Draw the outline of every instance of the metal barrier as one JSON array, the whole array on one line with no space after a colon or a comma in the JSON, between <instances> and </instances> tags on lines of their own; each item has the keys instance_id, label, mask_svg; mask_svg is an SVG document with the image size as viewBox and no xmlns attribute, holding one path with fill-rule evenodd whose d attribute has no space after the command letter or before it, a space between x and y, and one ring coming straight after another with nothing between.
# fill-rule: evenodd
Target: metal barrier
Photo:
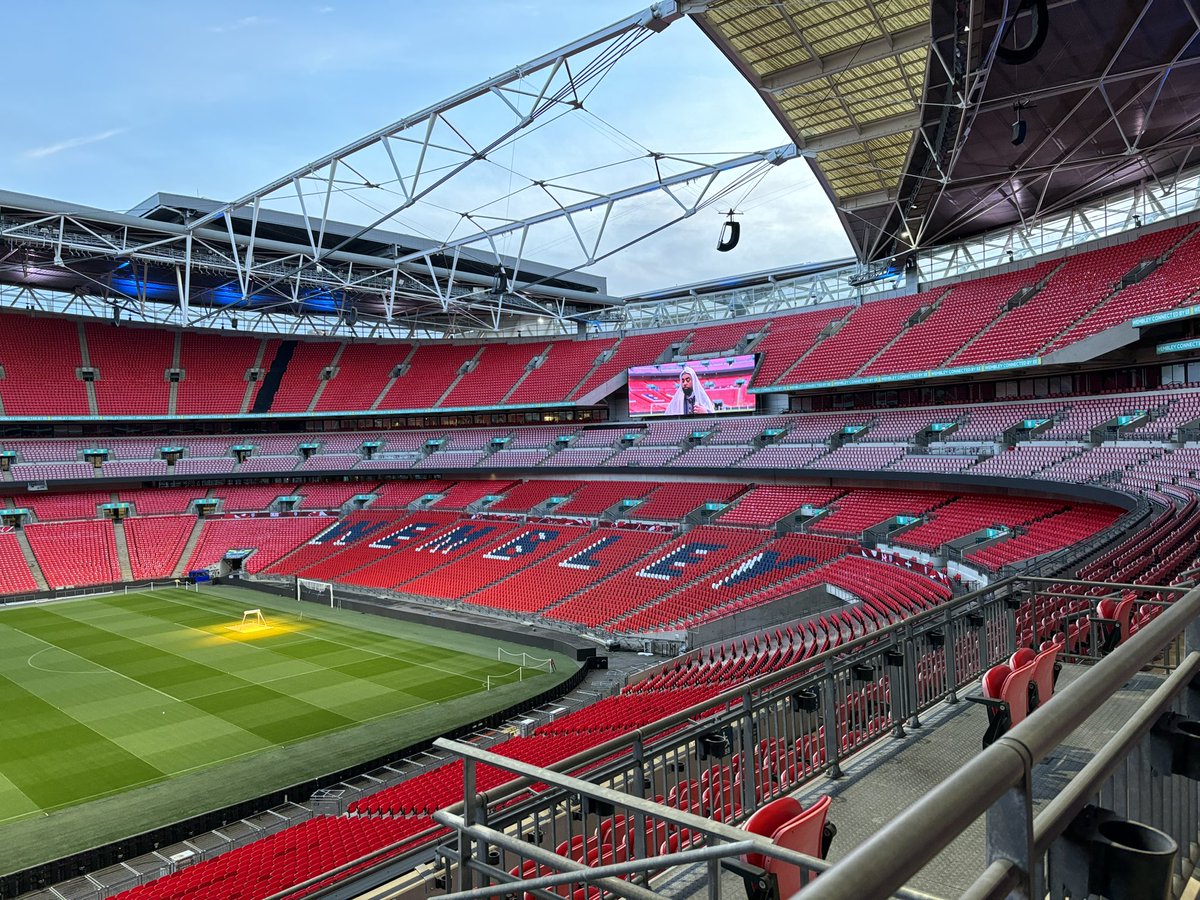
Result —
<instances>
[{"instance_id":1,"label":"metal barrier","mask_svg":"<svg viewBox=\"0 0 1200 900\"><path fill-rule=\"evenodd\" d=\"M438 744L464 759L464 803L435 813L434 820L457 831L457 838L438 847L440 879L463 900L528 891L549 898L588 885L640 900L660 895L649 889L653 875L682 862L707 865L710 898L722 896L720 864L749 851L792 864L815 897L921 896L901 886L971 821L989 812L989 867L975 897L1005 896L1014 884L1039 897L1044 880L1031 860L1046 858L1077 879L1077 865L1059 863L1065 842L1082 840L1067 826L1121 763L1130 740L1105 748L1031 829L1030 768L1192 623L1186 659L1127 729L1148 736L1163 709L1172 704L1200 665L1195 622L1200 614L1200 592L1191 591L1095 667L838 866L780 848L733 825L764 804L823 774L836 778L843 760L881 737L902 735L926 710L943 701L956 702L960 690L1016 648L1017 611L1071 587L1107 594L1130 591L1182 593L1186 588L1139 586L1014 577L730 690L545 768L446 740ZM1159 795L1157 812L1167 811L1185 849L1196 840L1194 790L1189 813L1181 814ZM481 793L475 790L480 766L494 767L517 778ZM1113 801L1117 813L1141 811ZM1094 603L1099 596L1068 595ZM1173 734L1192 726L1176 722ZM375 897L400 896L385 889Z\"/></svg>"}]
</instances>

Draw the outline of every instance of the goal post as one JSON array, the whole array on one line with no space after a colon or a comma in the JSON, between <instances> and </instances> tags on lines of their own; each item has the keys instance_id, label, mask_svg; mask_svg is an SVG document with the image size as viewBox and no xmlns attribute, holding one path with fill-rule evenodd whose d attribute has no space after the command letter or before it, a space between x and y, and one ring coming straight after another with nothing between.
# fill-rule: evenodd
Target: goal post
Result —
<instances>
[{"instance_id":1,"label":"goal post","mask_svg":"<svg viewBox=\"0 0 1200 900\"><path fill-rule=\"evenodd\" d=\"M296 601L327 602L330 608L334 608L335 602L333 587L331 583L297 577L295 581L295 597Z\"/></svg>"},{"instance_id":2,"label":"goal post","mask_svg":"<svg viewBox=\"0 0 1200 900\"><path fill-rule=\"evenodd\" d=\"M244 627L247 625L255 625L266 626L266 622L261 609L248 609L243 612L240 627Z\"/></svg>"},{"instance_id":3,"label":"goal post","mask_svg":"<svg viewBox=\"0 0 1200 900\"><path fill-rule=\"evenodd\" d=\"M502 647L497 647L497 661L502 662L515 662L520 667L540 670L552 673L556 671L556 666L553 658L540 658L523 651L518 653L506 650Z\"/></svg>"}]
</instances>

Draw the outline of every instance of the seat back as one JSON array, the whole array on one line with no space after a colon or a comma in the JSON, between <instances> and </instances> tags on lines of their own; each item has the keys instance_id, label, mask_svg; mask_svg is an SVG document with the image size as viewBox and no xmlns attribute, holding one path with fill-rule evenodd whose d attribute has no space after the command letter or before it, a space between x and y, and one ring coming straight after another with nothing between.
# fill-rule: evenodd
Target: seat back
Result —
<instances>
[{"instance_id":1,"label":"seat back","mask_svg":"<svg viewBox=\"0 0 1200 900\"><path fill-rule=\"evenodd\" d=\"M781 797L758 809L741 827L745 830L764 837L769 838L786 823L800 815L803 811L802 805L792 797ZM743 858L747 863L763 868L765 857L757 853L747 853Z\"/></svg>"},{"instance_id":2,"label":"seat back","mask_svg":"<svg viewBox=\"0 0 1200 900\"><path fill-rule=\"evenodd\" d=\"M825 822L831 798L825 795L799 815L779 828L773 835L774 842L781 847L822 859L822 846ZM792 897L803 885L801 869L797 866L767 857L763 866L765 871L774 873L777 879L780 897Z\"/></svg>"},{"instance_id":3,"label":"seat back","mask_svg":"<svg viewBox=\"0 0 1200 900\"><path fill-rule=\"evenodd\" d=\"M982 680L982 687L983 695L990 699L1002 699L1002 689L1005 682L1012 673L1012 669L1007 664L998 664L987 671Z\"/></svg>"},{"instance_id":4,"label":"seat back","mask_svg":"<svg viewBox=\"0 0 1200 900\"><path fill-rule=\"evenodd\" d=\"M1055 667L1060 647L1058 643L1043 644L1043 650L1036 656L1033 679L1037 687L1038 705L1046 703L1050 698L1053 692L1055 680Z\"/></svg>"},{"instance_id":5,"label":"seat back","mask_svg":"<svg viewBox=\"0 0 1200 900\"><path fill-rule=\"evenodd\" d=\"M1035 651L1026 647L1021 647L1011 655L1008 665L1014 670L1030 662L1036 655Z\"/></svg>"},{"instance_id":6,"label":"seat back","mask_svg":"<svg viewBox=\"0 0 1200 900\"><path fill-rule=\"evenodd\" d=\"M1029 690L1036 666L1036 658L1017 669L1014 669L1005 681L1001 691L1001 699L1008 703L1010 714L1010 725L1015 726L1026 718L1029 712Z\"/></svg>"}]
</instances>

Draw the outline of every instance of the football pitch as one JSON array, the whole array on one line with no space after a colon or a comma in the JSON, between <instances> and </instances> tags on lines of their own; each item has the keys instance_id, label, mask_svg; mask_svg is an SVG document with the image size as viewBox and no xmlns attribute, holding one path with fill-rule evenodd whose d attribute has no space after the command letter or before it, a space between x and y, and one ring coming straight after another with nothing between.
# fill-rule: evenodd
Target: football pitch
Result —
<instances>
[{"instance_id":1,"label":"football pitch","mask_svg":"<svg viewBox=\"0 0 1200 900\"><path fill-rule=\"evenodd\" d=\"M149 787L169 782L191 787L156 804L170 814L158 824L257 795L376 756L430 736L552 686L575 667L560 656L556 675L525 669L521 681L485 692L487 676L515 682L514 663L496 661L497 641L235 589L211 588L199 591L167 589L0 610L0 841L13 826L50 816L66 823L69 815L96 806L109 827L125 833L80 840L85 847L151 826L141 821L115 827L111 813L124 809L102 798L135 797ZM242 612L260 606L266 623L241 625ZM55 856L68 851L59 843Z\"/></svg>"}]
</instances>

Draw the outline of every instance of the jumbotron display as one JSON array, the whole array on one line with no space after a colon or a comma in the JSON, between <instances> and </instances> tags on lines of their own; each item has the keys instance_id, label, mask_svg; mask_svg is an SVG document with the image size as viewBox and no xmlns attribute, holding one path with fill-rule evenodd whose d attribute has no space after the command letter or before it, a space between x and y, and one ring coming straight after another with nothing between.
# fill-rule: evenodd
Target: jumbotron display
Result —
<instances>
[{"instance_id":1,"label":"jumbotron display","mask_svg":"<svg viewBox=\"0 0 1200 900\"><path fill-rule=\"evenodd\" d=\"M717 413L752 412L756 409L756 396L747 391L757 362L754 354L711 359L696 360L635 367L628 369L628 399L630 416L701 415Z\"/></svg>"}]
</instances>

